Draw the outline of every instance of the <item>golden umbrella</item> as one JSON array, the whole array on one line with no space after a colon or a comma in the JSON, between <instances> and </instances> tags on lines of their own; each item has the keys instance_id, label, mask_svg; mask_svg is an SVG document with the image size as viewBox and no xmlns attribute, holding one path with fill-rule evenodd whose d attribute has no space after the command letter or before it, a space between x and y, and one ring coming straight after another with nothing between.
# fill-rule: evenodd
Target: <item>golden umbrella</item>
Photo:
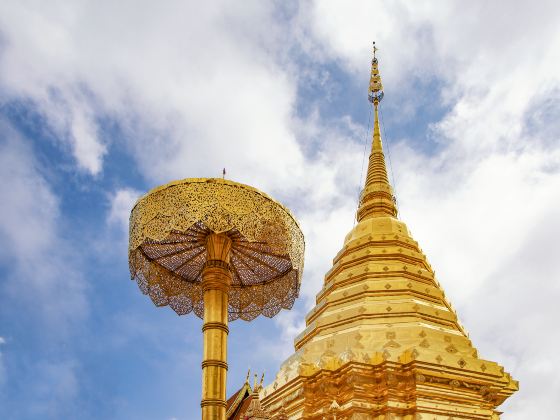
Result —
<instances>
[{"instance_id":1,"label":"golden umbrella","mask_svg":"<svg viewBox=\"0 0 560 420\"><path fill-rule=\"evenodd\" d=\"M142 292L148 295L157 306L169 305L179 316L192 311L203 320L202 419L225 419L228 322L239 318L249 321L262 314L273 318L282 308L290 309L298 295L303 267L304 239L298 224L287 209L263 193L249 186L222 179L195 178L176 181L154 189L138 200L130 215L129 264L132 279L136 280Z\"/></svg>"}]
</instances>

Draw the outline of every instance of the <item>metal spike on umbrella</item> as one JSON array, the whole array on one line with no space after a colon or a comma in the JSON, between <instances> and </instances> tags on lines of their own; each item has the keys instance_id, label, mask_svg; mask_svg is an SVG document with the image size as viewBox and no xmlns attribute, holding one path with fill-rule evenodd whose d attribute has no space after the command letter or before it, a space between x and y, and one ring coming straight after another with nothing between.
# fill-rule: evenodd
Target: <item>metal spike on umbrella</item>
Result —
<instances>
[{"instance_id":1,"label":"metal spike on umbrella","mask_svg":"<svg viewBox=\"0 0 560 420\"><path fill-rule=\"evenodd\" d=\"M289 210L263 193L249 186L218 178L196 178L176 181L154 189L139 199L130 215L129 264L132 279L136 280L142 292L148 295L157 306L169 305L179 316L192 312L203 319L203 350L202 419L225 419L228 322L239 318L249 321L260 315L272 317L282 309L290 309L298 295L303 268L304 250L303 234Z\"/></svg>"}]
</instances>

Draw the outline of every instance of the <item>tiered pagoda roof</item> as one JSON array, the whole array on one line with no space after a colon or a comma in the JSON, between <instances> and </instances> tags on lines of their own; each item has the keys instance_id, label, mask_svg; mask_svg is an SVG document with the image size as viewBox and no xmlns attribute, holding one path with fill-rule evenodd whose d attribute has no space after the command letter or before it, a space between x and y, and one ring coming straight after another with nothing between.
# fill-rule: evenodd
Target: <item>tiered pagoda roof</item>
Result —
<instances>
[{"instance_id":1,"label":"tiered pagoda roof","mask_svg":"<svg viewBox=\"0 0 560 420\"><path fill-rule=\"evenodd\" d=\"M271 418L269 413L261 405L259 392L262 388L262 382L264 378L264 373L259 384L257 383L255 374L255 381L252 389L249 383L249 378L250 374L248 373L245 382L242 387L231 396L226 403L226 420L270 420Z\"/></svg>"}]
</instances>

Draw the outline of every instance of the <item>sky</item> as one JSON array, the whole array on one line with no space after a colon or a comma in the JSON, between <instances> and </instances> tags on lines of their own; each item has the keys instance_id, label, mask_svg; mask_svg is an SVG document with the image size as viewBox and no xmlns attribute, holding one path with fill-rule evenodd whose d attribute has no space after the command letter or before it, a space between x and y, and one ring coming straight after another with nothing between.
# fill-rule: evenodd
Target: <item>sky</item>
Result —
<instances>
[{"instance_id":1,"label":"sky","mask_svg":"<svg viewBox=\"0 0 560 420\"><path fill-rule=\"evenodd\" d=\"M139 195L160 184L187 177L218 177L225 166L228 179L256 186L288 206L300 222L306 239L306 262L300 296L293 309L275 317L230 323L228 393L242 385L249 367L271 379L288 355L347 231L352 229L371 131L371 109L367 100L372 41L376 41L385 94L381 109L385 150L401 218L421 245L481 357L501 363L520 383L520 390L502 406L505 420L544 418L560 410L560 366L555 362L560 344L560 244L560 2L552 1L439 1L212 1L4 1L0 1L0 330L0 417L4 419L118 419L191 420L199 417L201 345L201 320L192 315L179 317L168 307L156 308L129 278L127 254L128 214Z\"/></svg>"}]
</instances>

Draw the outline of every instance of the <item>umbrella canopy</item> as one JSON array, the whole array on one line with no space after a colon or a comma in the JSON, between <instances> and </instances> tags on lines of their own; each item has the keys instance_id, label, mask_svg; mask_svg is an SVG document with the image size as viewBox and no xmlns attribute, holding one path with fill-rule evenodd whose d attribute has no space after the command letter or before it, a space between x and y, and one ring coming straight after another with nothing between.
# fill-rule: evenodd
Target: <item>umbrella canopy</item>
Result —
<instances>
[{"instance_id":1,"label":"umbrella canopy","mask_svg":"<svg viewBox=\"0 0 560 420\"><path fill-rule=\"evenodd\" d=\"M181 315L191 312L202 318L204 311L202 287L202 271L207 260L206 239L210 233L223 233L232 240L229 266L231 273L231 285L229 289L229 320L241 319L250 320L262 314L268 317L276 315L282 308L290 310L298 294L303 270L304 238L298 224L286 208L263 193L249 186L222 179L195 178L176 181L154 189L139 199L132 211L130 221L129 254L129 265L132 279L136 280L142 292L150 296L153 302L159 306L168 305Z\"/></svg>"}]
</instances>

